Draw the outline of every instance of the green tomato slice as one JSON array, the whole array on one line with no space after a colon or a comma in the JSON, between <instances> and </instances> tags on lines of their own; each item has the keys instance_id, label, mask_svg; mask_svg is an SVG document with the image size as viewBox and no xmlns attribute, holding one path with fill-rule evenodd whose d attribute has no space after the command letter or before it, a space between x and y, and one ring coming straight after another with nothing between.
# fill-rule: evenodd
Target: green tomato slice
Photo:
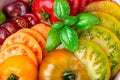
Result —
<instances>
[{"instance_id":1,"label":"green tomato slice","mask_svg":"<svg viewBox=\"0 0 120 80\"><path fill-rule=\"evenodd\" d=\"M114 32L114 33L119 39L120 41L120 21L113 16L107 13L99 11L94 11L96 12L91 12L91 13L96 15L100 20L100 21L99 25L107 28L113 32Z\"/></svg>"},{"instance_id":2,"label":"green tomato slice","mask_svg":"<svg viewBox=\"0 0 120 80\"><path fill-rule=\"evenodd\" d=\"M110 61L111 67L111 77L114 77L120 69L120 42L116 35L111 31L108 29L104 27L99 26L95 26L93 27L88 29L80 32L79 35L80 40L82 38L84 38L89 39L93 41L99 45L104 49L107 54L108 57Z\"/></svg>"},{"instance_id":3,"label":"green tomato slice","mask_svg":"<svg viewBox=\"0 0 120 80\"><path fill-rule=\"evenodd\" d=\"M84 65L90 78L90 80L109 80L110 76L110 63L106 54L105 55L105 51L99 46L95 43L91 42L93 41L87 40L83 39L85 40L80 40L79 43L79 48L75 53L75 54L78 58Z\"/></svg>"}]
</instances>

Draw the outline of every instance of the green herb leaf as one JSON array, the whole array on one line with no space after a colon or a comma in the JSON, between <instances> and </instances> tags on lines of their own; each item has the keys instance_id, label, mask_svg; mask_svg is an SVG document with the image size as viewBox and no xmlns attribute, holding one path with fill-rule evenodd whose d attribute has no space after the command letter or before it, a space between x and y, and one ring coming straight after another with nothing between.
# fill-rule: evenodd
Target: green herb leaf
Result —
<instances>
[{"instance_id":1,"label":"green herb leaf","mask_svg":"<svg viewBox=\"0 0 120 80\"><path fill-rule=\"evenodd\" d=\"M67 1L65 0L55 0L54 3L54 8L55 14L59 19L63 20L67 18L69 16L70 12L70 7Z\"/></svg>"},{"instance_id":2,"label":"green herb leaf","mask_svg":"<svg viewBox=\"0 0 120 80\"><path fill-rule=\"evenodd\" d=\"M77 15L78 21L75 25L76 27L82 30L86 29L100 23L100 21L98 17L93 14L89 13L81 13Z\"/></svg>"},{"instance_id":3,"label":"green herb leaf","mask_svg":"<svg viewBox=\"0 0 120 80\"><path fill-rule=\"evenodd\" d=\"M58 30L51 28L50 32L48 34L47 40L46 41L45 50L49 51L54 49L59 45L61 41L60 40L60 30Z\"/></svg>"},{"instance_id":4,"label":"green herb leaf","mask_svg":"<svg viewBox=\"0 0 120 80\"><path fill-rule=\"evenodd\" d=\"M51 27L55 29L62 29L64 26L64 22L57 22L51 25Z\"/></svg>"},{"instance_id":5,"label":"green herb leaf","mask_svg":"<svg viewBox=\"0 0 120 80\"><path fill-rule=\"evenodd\" d=\"M75 24L75 22L76 24L78 20L76 16L71 16L67 17L64 21L65 25L67 26L71 26Z\"/></svg>"},{"instance_id":6,"label":"green herb leaf","mask_svg":"<svg viewBox=\"0 0 120 80\"><path fill-rule=\"evenodd\" d=\"M68 26L64 27L61 31L60 35L60 39L62 43L65 47L67 49L73 52L77 50L78 48L78 36L74 29L73 29L70 27L66 27Z\"/></svg>"}]
</instances>

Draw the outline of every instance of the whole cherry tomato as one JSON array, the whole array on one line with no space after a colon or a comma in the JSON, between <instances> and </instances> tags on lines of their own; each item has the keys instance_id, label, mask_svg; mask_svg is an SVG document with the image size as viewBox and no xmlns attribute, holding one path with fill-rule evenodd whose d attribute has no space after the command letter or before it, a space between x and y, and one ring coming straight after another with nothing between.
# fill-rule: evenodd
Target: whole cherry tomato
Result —
<instances>
[{"instance_id":1,"label":"whole cherry tomato","mask_svg":"<svg viewBox=\"0 0 120 80\"><path fill-rule=\"evenodd\" d=\"M41 21L42 22L46 22L46 20L49 24L49 19L51 23L54 23L60 20L55 16L55 14L53 8L54 0L33 0L32 8L32 12L38 15L38 16ZM71 11L70 15L76 15L78 12L80 4L80 0L67 0L70 6Z\"/></svg>"},{"instance_id":2,"label":"whole cherry tomato","mask_svg":"<svg viewBox=\"0 0 120 80\"><path fill-rule=\"evenodd\" d=\"M8 17L12 18L13 17L26 14L26 13L30 12L29 5L25 2L21 0L18 0L11 2L3 6L3 11L7 16Z\"/></svg>"}]
</instances>

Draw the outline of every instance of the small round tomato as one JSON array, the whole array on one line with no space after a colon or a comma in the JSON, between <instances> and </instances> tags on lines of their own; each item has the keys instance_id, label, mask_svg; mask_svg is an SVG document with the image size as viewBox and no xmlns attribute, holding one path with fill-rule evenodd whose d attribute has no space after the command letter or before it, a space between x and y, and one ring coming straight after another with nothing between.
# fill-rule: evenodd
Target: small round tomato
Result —
<instances>
[{"instance_id":1,"label":"small round tomato","mask_svg":"<svg viewBox=\"0 0 120 80\"><path fill-rule=\"evenodd\" d=\"M39 20L36 14L28 13L23 16L29 21L29 25L30 27L35 25L35 24L39 23Z\"/></svg>"},{"instance_id":2,"label":"small round tomato","mask_svg":"<svg viewBox=\"0 0 120 80\"><path fill-rule=\"evenodd\" d=\"M26 28L29 27L30 22L29 24L29 22L25 17L21 16L14 16L16 17L12 18L12 22L13 21L19 26L22 28Z\"/></svg>"},{"instance_id":3,"label":"small round tomato","mask_svg":"<svg viewBox=\"0 0 120 80\"><path fill-rule=\"evenodd\" d=\"M63 49L55 49L57 50L50 51L46 57L45 57L41 63L39 70L39 80L57 80L55 79L62 80L89 80L89 78L86 71L82 65L79 61L78 58L75 57L73 53L68 51L69 50Z\"/></svg>"},{"instance_id":4,"label":"small round tomato","mask_svg":"<svg viewBox=\"0 0 120 80\"><path fill-rule=\"evenodd\" d=\"M2 27L0 27L0 47L2 45L4 41L10 34L10 33L6 28Z\"/></svg>"},{"instance_id":5,"label":"small round tomato","mask_svg":"<svg viewBox=\"0 0 120 80\"><path fill-rule=\"evenodd\" d=\"M5 60L4 61L0 66L0 80L37 80L37 78L38 72L36 67L30 58L29 58L25 56L13 56L11 57L10 57Z\"/></svg>"}]
</instances>

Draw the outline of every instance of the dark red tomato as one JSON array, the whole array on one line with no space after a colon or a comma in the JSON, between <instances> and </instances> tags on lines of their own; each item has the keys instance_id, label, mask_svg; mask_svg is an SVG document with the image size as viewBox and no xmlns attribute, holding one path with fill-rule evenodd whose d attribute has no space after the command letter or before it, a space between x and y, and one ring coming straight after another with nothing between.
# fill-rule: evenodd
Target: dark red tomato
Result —
<instances>
[{"instance_id":1,"label":"dark red tomato","mask_svg":"<svg viewBox=\"0 0 120 80\"><path fill-rule=\"evenodd\" d=\"M51 23L53 23L59 21L59 20L55 15L53 10L53 6L54 0L33 0L32 8L32 12L38 15L38 16L41 21L42 22L43 22L47 20L49 24L49 19ZM68 0L69 6L70 4L71 13L69 14L73 15L76 15L78 12L80 4L80 0Z\"/></svg>"},{"instance_id":2,"label":"dark red tomato","mask_svg":"<svg viewBox=\"0 0 120 80\"><path fill-rule=\"evenodd\" d=\"M25 17L21 16L16 16L11 20L17 23L16 24L22 28L25 28L29 27L29 22Z\"/></svg>"},{"instance_id":3,"label":"dark red tomato","mask_svg":"<svg viewBox=\"0 0 120 80\"><path fill-rule=\"evenodd\" d=\"M21 0L16 0L18 1L14 1L8 4L3 7L3 11L8 17L12 17L20 15L23 15L29 12L30 12L29 7L29 5L25 2Z\"/></svg>"},{"instance_id":4,"label":"dark red tomato","mask_svg":"<svg viewBox=\"0 0 120 80\"><path fill-rule=\"evenodd\" d=\"M28 13L23 16L28 20L30 25L28 26L33 26L38 23L39 23L39 20L36 14Z\"/></svg>"},{"instance_id":5,"label":"dark red tomato","mask_svg":"<svg viewBox=\"0 0 120 80\"><path fill-rule=\"evenodd\" d=\"M86 5L87 5L87 1L89 0L81 0L80 3L79 12L82 12Z\"/></svg>"},{"instance_id":6,"label":"dark red tomato","mask_svg":"<svg viewBox=\"0 0 120 80\"><path fill-rule=\"evenodd\" d=\"M75 15L79 13L79 9L81 0L67 0L70 6L71 13L70 11L71 14L69 15Z\"/></svg>"},{"instance_id":7,"label":"dark red tomato","mask_svg":"<svg viewBox=\"0 0 120 80\"><path fill-rule=\"evenodd\" d=\"M10 35L9 31L5 28L4 27L0 27L0 46L1 46L5 39Z\"/></svg>"},{"instance_id":8,"label":"dark red tomato","mask_svg":"<svg viewBox=\"0 0 120 80\"><path fill-rule=\"evenodd\" d=\"M92 2L96 0L87 0L87 4L91 3Z\"/></svg>"},{"instance_id":9,"label":"dark red tomato","mask_svg":"<svg viewBox=\"0 0 120 80\"><path fill-rule=\"evenodd\" d=\"M10 33L10 34L14 33L18 30L22 28L16 24L16 23L12 21L8 21L4 23L0 26L6 28Z\"/></svg>"}]
</instances>

